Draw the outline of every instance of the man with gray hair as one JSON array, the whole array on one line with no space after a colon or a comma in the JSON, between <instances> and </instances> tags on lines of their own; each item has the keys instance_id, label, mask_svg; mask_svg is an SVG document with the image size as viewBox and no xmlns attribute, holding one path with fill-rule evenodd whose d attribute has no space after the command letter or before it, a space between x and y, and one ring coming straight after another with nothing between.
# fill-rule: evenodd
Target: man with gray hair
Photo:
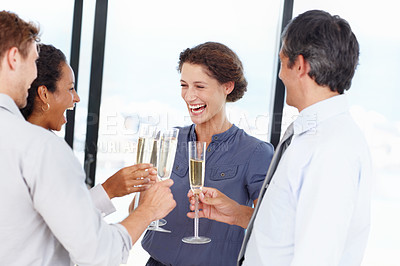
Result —
<instances>
[{"instance_id":1,"label":"man with gray hair","mask_svg":"<svg viewBox=\"0 0 400 266\"><path fill-rule=\"evenodd\" d=\"M367 242L370 223L371 164L368 147L362 133L351 116L344 91L349 89L358 62L359 46L356 38L347 22L338 16L333 16L324 11L314 10L301 14L290 22L284 31L282 38L283 45L279 54L281 62L280 78L286 86L286 102L300 111L299 117L291 124L277 147L260 194L258 203L253 213L250 207L240 205L213 188L203 188L200 216L244 227L247 231L238 260L238 265L305 266L339 265L343 266L360 265ZM189 212L188 217L195 216ZM187 195L192 198L192 192Z\"/></svg>"}]
</instances>

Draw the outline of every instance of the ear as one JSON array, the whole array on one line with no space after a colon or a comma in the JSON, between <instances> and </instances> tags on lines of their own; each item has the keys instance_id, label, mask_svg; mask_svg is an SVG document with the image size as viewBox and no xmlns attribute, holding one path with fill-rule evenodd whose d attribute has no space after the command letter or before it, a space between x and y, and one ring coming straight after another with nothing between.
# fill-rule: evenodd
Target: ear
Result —
<instances>
[{"instance_id":1,"label":"ear","mask_svg":"<svg viewBox=\"0 0 400 266\"><path fill-rule=\"evenodd\" d=\"M42 85L38 87L37 92L38 97L43 103L47 104L49 101L49 93L50 93L47 88L46 86Z\"/></svg>"},{"instance_id":2,"label":"ear","mask_svg":"<svg viewBox=\"0 0 400 266\"><path fill-rule=\"evenodd\" d=\"M308 62L304 59L303 55L299 54L297 58L295 64L296 70L300 78L301 77L308 76L309 70L310 72L310 66Z\"/></svg>"},{"instance_id":3,"label":"ear","mask_svg":"<svg viewBox=\"0 0 400 266\"><path fill-rule=\"evenodd\" d=\"M226 95L229 95L233 90L235 85L234 81L231 81L224 83L224 91Z\"/></svg>"},{"instance_id":4,"label":"ear","mask_svg":"<svg viewBox=\"0 0 400 266\"><path fill-rule=\"evenodd\" d=\"M11 47L6 54L7 65L8 65L10 69L15 70L17 66L17 63L19 60L20 55L19 52L18 48L14 47Z\"/></svg>"}]
</instances>

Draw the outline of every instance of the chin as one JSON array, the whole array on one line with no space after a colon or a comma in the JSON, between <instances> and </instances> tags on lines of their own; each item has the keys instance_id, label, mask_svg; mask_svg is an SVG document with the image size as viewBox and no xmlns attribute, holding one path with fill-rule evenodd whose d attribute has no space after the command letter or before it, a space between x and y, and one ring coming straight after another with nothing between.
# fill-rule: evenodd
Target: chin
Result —
<instances>
[{"instance_id":1,"label":"chin","mask_svg":"<svg viewBox=\"0 0 400 266\"><path fill-rule=\"evenodd\" d=\"M201 116L191 115L190 114L191 121L195 124L200 124L204 122L204 120Z\"/></svg>"},{"instance_id":2,"label":"chin","mask_svg":"<svg viewBox=\"0 0 400 266\"><path fill-rule=\"evenodd\" d=\"M50 130L53 131L59 131L62 129L58 127L51 127Z\"/></svg>"},{"instance_id":3,"label":"chin","mask_svg":"<svg viewBox=\"0 0 400 266\"><path fill-rule=\"evenodd\" d=\"M53 129L55 131L60 131L62 127L62 125L65 123L61 123L63 124L57 125L58 126Z\"/></svg>"}]
</instances>

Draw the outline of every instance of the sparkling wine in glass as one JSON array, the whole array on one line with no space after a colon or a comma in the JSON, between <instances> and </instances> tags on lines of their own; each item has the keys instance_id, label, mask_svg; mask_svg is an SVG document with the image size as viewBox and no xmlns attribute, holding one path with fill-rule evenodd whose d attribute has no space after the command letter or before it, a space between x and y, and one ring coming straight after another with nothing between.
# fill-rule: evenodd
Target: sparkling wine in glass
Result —
<instances>
[{"instance_id":1,"label":"sparkling wine in glass","mask_svg":"<svg viewBox=\"0 0 400 266\"><path fill-rule=\"evenodd\" d=\"M199 219L198 214L199 194L204 186L205 168L206 146L206 142L192 141L188 142L189 154L189 180L191 188L195 196L195 208L194 231L194 236L185 237L181 240L185 243L192 244L203 244L210 243L211 239L203 236L199 236Z\"/></svg>"},{"instance_id":2,"label":"sparkling wine in glass","mask_svg":"<svg viewBox=\"0 0 400 266\"><path fill-rule=\"evenodd\" d=\"M139 126L139 134L137 148L136 162L137 164L146 163L151 163L151 161L153 154L153 149L156 133L156 126L151 124L145 123L141 123ZM134 209L136 209L139 203L140 193L141 192L137 192L135 198Z\"/></svg>"},{"instance_id":3,"label":"sparkling wine in glass","mask_svg":"<svg viewBox=\"0 0 400 266\"><path fill-rule=\"evenodd\" d=\"M159 141L157 157L158 157L157 162L157 172L158 178L162 181L170 178L171 173L175 158L178 140L178 136L179 130L175 128L164 131L161 132ZM160 227L160 220L155 221L155 226L149 226L147 230L150 230L162 232L166 232L170 233L171 231L164 229Z\"/></svg>"},{"instance_id":4,"label":"sparkling wine in glass","mask_svg":"<svg viewBox=\"0 0 400 266\"><path fill-rule=\"evenodd\" d=\"M150 163L154 165L153 166L157 168L158 151L159 147L160 131L157 131L154 138L153 144L152 155L151 153ZM167 223L165 219L160 219L159 222L158 220L159 226L163 226ZM148 229L156 226L156 221L152 221L150 224Z\"/></svg>"}]
</instances>

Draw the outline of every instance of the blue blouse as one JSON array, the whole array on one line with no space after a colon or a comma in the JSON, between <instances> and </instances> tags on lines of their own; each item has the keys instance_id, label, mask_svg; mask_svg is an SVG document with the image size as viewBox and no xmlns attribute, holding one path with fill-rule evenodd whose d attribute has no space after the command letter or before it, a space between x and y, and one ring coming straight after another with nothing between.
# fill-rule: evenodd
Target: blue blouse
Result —
<instances>
[{"instance_id":1,"label":"blue blouse","mask_svg":"<svg viewBox=\"0 0 400 266\"><path fill-rule=\"evenodd\" d=\"M181 239L187 236L193 236L193 220L185 216L189 210L189 203L187 195L190 188L188 174L188 153L187 142L196 140L195 125L180 128L177 151L171 177L175 181L171 189L177 204L173 211L166 218L167 224L162 227L169 230L173 233L162 233L148 230L142 240L142 247L155 259L167 265L202 265L207 266L226 265L236 265L237 258L244 236L244 229L240 227L206 219L199 219L199 235L210 237L212 241L207 244L195 245L183 243ZM207 149L206 159L205 186L216 188L234 200L243 205L252 206L254 200L258 198L259 193L273 155L273 146L249 135L233 124L230 129L222 133L213 135L212 140Z\"/></svg>"}]
</instances>

